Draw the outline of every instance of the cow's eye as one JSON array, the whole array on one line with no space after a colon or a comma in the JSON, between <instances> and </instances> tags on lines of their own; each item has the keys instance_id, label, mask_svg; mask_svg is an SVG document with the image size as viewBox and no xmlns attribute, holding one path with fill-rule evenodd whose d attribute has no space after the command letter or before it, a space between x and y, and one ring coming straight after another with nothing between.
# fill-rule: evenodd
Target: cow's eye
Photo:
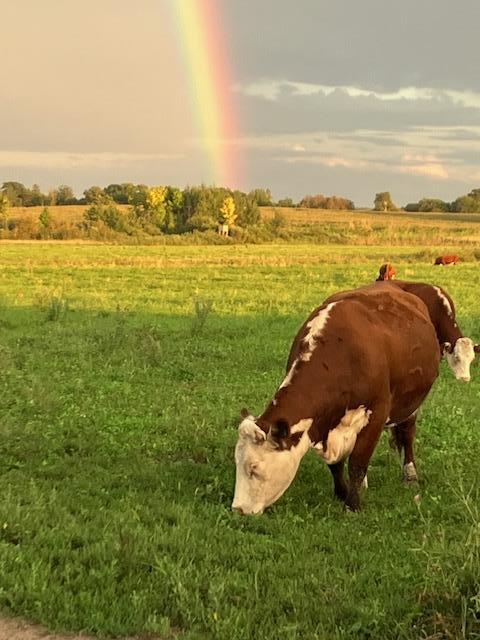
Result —
<instances>
[{"instance_id":1,"label":"cow's eye","mask_svg":"<svg viewBox=\"0 0 480 640\"><path fill-rule=\"evenodd\" d=\"M256 463L255 465L251 465L248 470L248 475L251 479L253 477L258 478L260 474L259 473L258 466Z\"/></svg>"}]
</instances>

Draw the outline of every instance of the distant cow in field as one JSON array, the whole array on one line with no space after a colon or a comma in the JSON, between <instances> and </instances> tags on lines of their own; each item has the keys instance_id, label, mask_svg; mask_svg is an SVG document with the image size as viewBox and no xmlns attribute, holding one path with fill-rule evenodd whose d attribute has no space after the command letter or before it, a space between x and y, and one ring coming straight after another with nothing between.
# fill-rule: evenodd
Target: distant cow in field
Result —
<instances>
[{"instance_id":1,"label":"distant cow in field","mask_svg":"<svg viewBox=\"0 0 480 640\"><path fill-rule=\"evenodd\" d=\"M391 263L385 263L380 267L379 274L376 280L381 281L392 280L396 278L396 270Z\"/></svg>"},{"instance_id":2,"label":"distant cow in field","mask_svg":"<svg viewBox=\"0 0 480 640\"><path fill-rule=\"evenodd\" d=\"M424 400L438 375L440 355L437 338L425 304L418 297L388 283L375 283L358 289L337 294L313 311L294 339L287 365L287 374L265 411L257 419L244 410L235 452L236 482L232 508L244 514L261 513L284 493L294 478L303 455L312 447L326 462L332 472L335 495L354 511L360 508L359 490L365 478L370 459L385 424L394 422L405 453L404 475L406 480L416 480L413 447L417 410ZM348 457L349 483L343 478L344 461Z\"/></svg>"},{"instance_id":3,"label":"distant cow in field","mask_svg":"<svg viewBox=\"0 0 480 640\"><path fill-rule=\"evenodd\" d=\"M458 255L441 255L443 256L438 256L435 260L434 265L445 266L449 266L458 264L460 261L460 259Z\"/></svg>"},{"instance_id":4,"label":"distant cow in field","mask_svg":"<svg viewBox=\"0 0 480 640\"><path fill-rule=\"evenodd\" d=\"M480 344L474 344L470 338L464 336L456 320L456 314L454 302L448 293L441 287L424 283L407 282L397 280L390 285L419 297L425 304L429 313L430 319L435 329L440 348L457 380L470 381L470 366L474 359L476 353L480 353Z\"/></svg>"}]
</instances>

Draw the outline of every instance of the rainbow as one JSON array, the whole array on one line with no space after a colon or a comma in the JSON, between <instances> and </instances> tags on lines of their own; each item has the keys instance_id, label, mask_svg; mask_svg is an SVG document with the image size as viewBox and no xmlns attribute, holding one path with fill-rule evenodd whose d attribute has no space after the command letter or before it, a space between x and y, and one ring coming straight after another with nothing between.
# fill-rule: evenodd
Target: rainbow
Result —
<instances>
[{"instance_id":1,"label":"rainbow","mask_svg":"<svg viewBox=\"0 0 480 640\"><path fill-rule=\"evenodd\" d=\"M208 157L210 172L209 178L215 185L237 188L242 182L237 148L228 143L238 137L238 121L231 90L232 77L224 30L224 21L220 12L218 0L172 0L173 17L188 79L191 107L195 116L200 141Z\"/></svg>"}]
</instances>

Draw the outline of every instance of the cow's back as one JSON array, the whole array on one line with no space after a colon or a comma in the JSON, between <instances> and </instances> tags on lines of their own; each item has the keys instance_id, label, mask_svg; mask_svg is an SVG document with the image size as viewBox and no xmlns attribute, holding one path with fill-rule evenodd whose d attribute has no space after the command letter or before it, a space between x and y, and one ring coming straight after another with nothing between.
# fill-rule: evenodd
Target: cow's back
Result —
<instances>
[{"instance_id":1,"label":"cow's back","mask_svg":"<svg viewBox=\"0 0 480 640\"><path fill-rule=\"evenodd\" d=\"M399 420L404 418L404 411L414 412L430 389L438 374L440 355L436 334L425 305L418 297L386 284L376 284L336 294L327 299L324 304L313 312L298 332L291 349L288 370L296 361L302 364L298 369L299 378L303 378L302 387L308 389L312 379L323 379L328 386L324 388L324 393L344 400L346 406L353 407L362 405L373 406L384 396L390 397L393 415ZM307 348L305 340L308 335L312 320L329 309L324 331L317 339L317 345L307 362L303 362Z\"/></svg>"}]
</instances>

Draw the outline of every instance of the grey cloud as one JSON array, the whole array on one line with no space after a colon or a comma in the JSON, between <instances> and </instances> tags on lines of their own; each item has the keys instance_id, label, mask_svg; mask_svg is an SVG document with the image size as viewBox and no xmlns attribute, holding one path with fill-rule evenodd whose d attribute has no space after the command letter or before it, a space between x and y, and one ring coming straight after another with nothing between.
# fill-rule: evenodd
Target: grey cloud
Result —
<instances>
[{"instance_id":1,"label":"grey cloud","mask_svg":"<svg viewBox=\"0 0 480 640\"><path fill-rule=\"evenodd\" d=\"M479 58L478 25L480 21L480 3L476 0L464 0L455 4L448 0L405 0L401 3L382 0L335 0L303 0L294 3L289 0L224 0L230 28L229 37L234 46L237 75L245 81L260 77L287 77L299 81L332 84L361 84L372 89L391 89L409 85L459 89L480 89L480 75L472 74L471 67Z\"/></svg>"},{"instance_id":2,"label":"grey cloud","mask_svg":"<svg viewBox=\"0 0 480 640\"><path fill-rule=\"evenodd\" d=\"M386 102L373 96L350 97L340 89L330 94L294 95L290 92L283 92L275 101L253 96L245 96L241 98L242 110L246 115L245 130L250 133L264 134L281 132L288 133L311 131L351 132L357 129L377 129L388 130L392 132L404 130L415 126L452 127L460 123L464 126L480 125L480 109L462 106L447 98L434 100L398 100Z\"/></svg>"}]
</instances>

